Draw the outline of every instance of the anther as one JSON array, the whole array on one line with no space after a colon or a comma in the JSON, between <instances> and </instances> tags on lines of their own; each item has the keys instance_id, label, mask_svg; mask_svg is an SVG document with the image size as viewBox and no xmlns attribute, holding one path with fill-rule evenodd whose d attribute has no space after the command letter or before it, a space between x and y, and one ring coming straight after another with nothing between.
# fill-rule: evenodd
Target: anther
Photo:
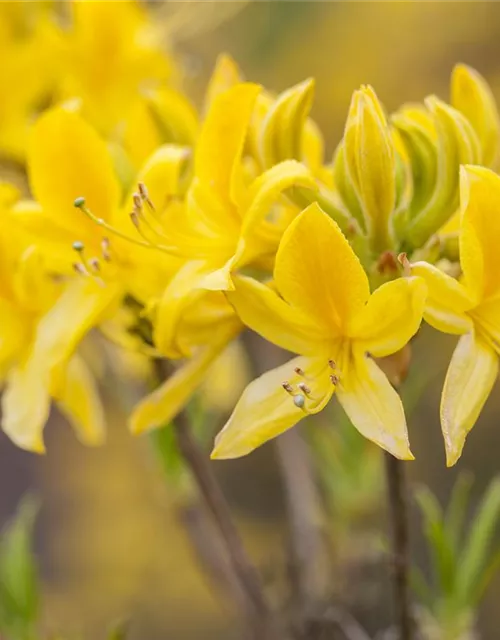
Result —
<instances>
[{"instance_id":1,"label":"anther","mask_svg":"<svg viewBox=\"0 0 500 640\"><path fill-rule=\"evenodd\" d=\"M337 368L336 365L335 361L332 359L331 358L328 362L328 364L330 368L335 370Z\"/></svg>"},{"instance_id":2,"label":"anther","mask_svg":"<svg viewBox=\"0 0 500 640\"><path fill-rule=\"evenodd\" d=\"M95 258L91 258L88 262L90 266L95 270L93 271L99 272L100 270L100 264L98 258L94 257Z\"/></svg>"},{"instance_id":3,"label":"anther","mask_svg":"<svg viewBox=\"0 0 500 640\"><path fill-rule=\"evenodd\" d=\"M136 228L139 228L139 219L137 213L134 211L130 213L130 218L132 222Z\"/></svg>"},{"instance_id":4,"label":"anther","mask_svg":"<svg viewBox=\"0 0 500 640\"><path fill-rule=\"evenodd\" d=\"M101 240L101 251L103 259L108 262L111 260L110 249L110 243L109 238L105 237Z\"/></svg>"},{"instance_id":5,"label":"anther","mask_svg":"<svg viewBox=\"0 0 500 640\"><path fill-rule=\"evenodd\" d=\"M133 202L136 209L141 210L142 208L142 204L143 202L140 195L138 193L134 193L132 197L133 198Z\"/></svg>"},{"instance_id":6,"label":"anther","mask_svg":"<svg viewBox=\"0 0 500 640\"><path fill-rule=\"evenodd\" d=\"M291 385L287 382L286 381L282 383L282 385L283 389L289 393L293 393L293 389Z\"/></svg>"},{"instance_id":7,"label":"anther","mask_svg":"<svg viewBox=\"0 0 500 640\"><path fill-rule=\"evenodd\" d=\"M294 370L297 375L304 376L305 374L303 370L299 367L296 367Z\"/></svg>"},{"instance_id":8,"label":"anther","mask_svg":"<svg viewBox=\"0 0 500 640\"><path fill-rule=\"evenodd\" d=\"M305 399L304 395L300 394L296 394L293 398L294 405L298 408L303 408L305 405Z\"/></svg>"},{"instance_id":9,"label":"anther","mask_svg":"<svg viewBox=\"0 0 500 640\"><path fill-rule=\"evenodd\" d=\"M337 386L339 383L339 378L337 375L333 374L332 374L330 376L330 381L331 381L333 385Z\"/></svg>"},{"instance_id":10,"label":"anther","mask_svg":"<svg viewBox=\"0 0 500 640\"><path fill-rule=\"evenodd\" d=\"M308 395L311 393L311 389L303 382L299 382L297 386L302 391L307 395Z\"/></svg>"},{"instance_id":11,"label":"anther","mask_svg":"<svg viewBox=\"0 0 500 640\"><path fill-rule=\"evenodd\" d=\"M151 209L151 210L155 211L155 208L152 202L149 197L149 193L147 188L145 184L139 181L138 185L139 193L143 201L145 201Z\"/></svg>"},{"instance_id":12,"label":"anther","mask_svg":"<svg viewBox=\"0 0 500 640\"><path fill-rule=\"evenodd\" d=\"M80 275L86 276L90 275L89 274L85 267L82 263L73 263L73 268L76 273Z\"/></svg>"},{"instance_id":13,"label":"anther","mask_svg":"<svg viewBox=\"0 0 500 640\"><path fill-rule=\"evenodd\" d=\"M85 198L83 197L79 197L74 200L74 205L76 208L80 208L84 206L85 204Z\"/></svg>"}]
</instances>

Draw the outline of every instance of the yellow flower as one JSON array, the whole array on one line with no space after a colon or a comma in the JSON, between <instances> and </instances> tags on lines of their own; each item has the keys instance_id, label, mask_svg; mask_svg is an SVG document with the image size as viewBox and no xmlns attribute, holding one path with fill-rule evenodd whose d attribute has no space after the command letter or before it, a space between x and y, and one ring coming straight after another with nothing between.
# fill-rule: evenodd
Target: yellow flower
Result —
<instances>
[{"instance_id":1,"label":"yellow flower","mask_svg":"<svg viewBox=\"0 0 500 640\"><path fill-rule=\"evenodd\" d=\"M65 67L61 78L61 94L63 98L77 98L82 101L84 114L103 135L109 136L128 118L143 99L141 93L144 89L155 88L169 79L172 73L172 63L163 50L157 33L142 3L129 0L122 2L95 2L86 0L71 2L73 25L66 35Z\"/></svg>"},{"instance_id":2,"label":"yellow flower","mask_svg":"<svg viewBox=\"0 0 500 640\"><path fill-rule=\"evenodd\" d=\"M247 185L242 159L245 140L260 87L249 83L241 83L215 96L204 123L195 152L194 177L187 195L186 208L183 216L176 215L167 226L173 242L187 261L167 288L159 307L154 339L162 353L166 353L165 343L193 289L228 290L233 289L232 274L239 268L253 264L264 256L273 256L284 228L279 206L282 192L293 187L315 188L315 181L306 168L294 160L281 162L255 178Z\"/></svg>"},{"instance_id":3,"label":"yellow flower","mask_svg":"<svg viewBox=\"0 0 500 640\"><path fill-rule=\"evenodd\" d=\"M249 278L237 276L235 291L227 294L244 323L277 345L301 355L288 363L263 375L248 386L228 422L217 438L213 458L229 458L241 456L293 426L304 416L319 412L328 402L335 390L344 409L355 426L363 435L401 459L411 459L403 407L398 395L372 358L386 356L400 350L416 332L420 324L426 289L420 278L399 279L383 285L370 295L368 279L359 261L337 225L314 203L297 217L285 232L277 254L274 276L278 294L267 286Z\"/></svg>"},{"instance_id":4,"label":"yellow flower","mask_svg":"<svg viewBox=\"0 0 500 640\"><path fill-rule=\"evenodd\" d=\"M37 251L28 245L21 230L16 227L15 219L10 216L9 207L13 204L4 199L7 187L2 185L1 198L2 218L10 233L2 235L0 251L0 310L2 320L0 324L0 383L5 387L2 397L2 428L19 447L42 453L44 449L42 436L43 428L48 418L51 400L55 400L73 426L82 441L90 445L100 444L104 437L104 416L93 379L83 359L74 352L82 336L107 308L110 301L104 299L95 282L80 279L65 284L48 275ZM94 300L97 291L99 295L99 305Z\"/></svg>"},{"instance_id":5,"label":"yellow flower","mask_svg":"<svg viewBox=\"0 0 500 640\"><path fill-rule=\"evenodd\" d=\"M418 262L412 265L412 273L425 279L429 292L424 315L427 322L440 331L461 335L450 364L444 385L441 402L441 423L445 444L448 467L455 464L462 452L467 434L475 424L496 379L498 371L498 355L500 347L500 256L498 249L500 241L500 219L498 212L500 205L500 178L490 170L482 167L468 166L461 169L460 182L461 216L460 251L460 262L463 275L459 282L426 262Z\"/></svg>"}]
</instances>

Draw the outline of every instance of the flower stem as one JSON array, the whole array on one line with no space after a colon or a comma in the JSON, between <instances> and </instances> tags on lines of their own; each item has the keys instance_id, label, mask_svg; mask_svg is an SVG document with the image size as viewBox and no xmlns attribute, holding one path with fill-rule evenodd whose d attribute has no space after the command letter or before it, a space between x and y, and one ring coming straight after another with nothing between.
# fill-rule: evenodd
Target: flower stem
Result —
<instances>
[{"instance_id":1,"label":"flower stem","mask_svg":"<svg viewBox=\"0 0 500 640\"><path fill-rule=\"evenodd\" d=\"M392 556L391 560L395 610L397 626L399 633L398 640L414 640L414 622L412 617L411 608L409 584L410 558L408 516L408 500L406 480L404 470L404 463L394 457L390 453L384 452L386 478L392 534Z\"/></svg>"}]
</instances>

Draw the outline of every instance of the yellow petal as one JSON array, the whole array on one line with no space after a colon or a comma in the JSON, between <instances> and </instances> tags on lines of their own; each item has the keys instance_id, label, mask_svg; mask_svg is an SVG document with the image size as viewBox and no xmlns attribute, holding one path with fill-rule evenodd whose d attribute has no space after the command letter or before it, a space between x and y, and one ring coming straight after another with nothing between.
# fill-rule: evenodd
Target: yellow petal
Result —
<instances>
[{"instance_id":1,"label":"yellow petal","mask_svg":"<svg viewBox=\"0 0 500 640\"><path fill-rule=\"evenodd\" d=\"M481 163L487 166L492 166L497 157L500 132L500 125L499 116L495 100L491 90L484 78L475 70L463 64L459 64L454 68L451 81L451 101L453 106L466 116L474 128L478 136L482 151Z\"/></svg>"},{"instance_id":2,"label":"yellow petal","mask_svg":"<svg viewBox=\"0 0 500 640\"><path fill-rule=\"evenodd\" d=\"M319 412L328 402L335 389L329 378L331 371L326 363L320 359L310 359L298 357L283 365L264 374L248 385L225 426L216 438L212 458L223 459L240 457L247 454L265 442L279 435L293 426L306 415ZM292 385L296 393L305 398L304 408L297 407L292 396L282 386L285 381ZM306 398L296 388L297 383L305 380L311 391L310 396ZM307 375L303 378L294 371L298 366Z\"/></svg>"},{"instance_id":3,"label":"yellow petal","mask_svg":"<svg viewBox=\"0 0 500 640\"><path fill-rule=\"evenodd\" d=\"M452 358L446 377L441 400L441 424L445 443L447 462L448 467L454 465L461 455L467 435L474 425L489 395L498 374L498 355L480 337L471 332L460 338Z\"/></svg>"},{"instance_id":4,"label":"yellow petal","mask_svg":"<svg viewBox=\"0 0 500 640\"><path fill-rule=\"evenodd\" d=\"M336 223L314 203L301 213L290 225L284 234L276 257L275 278L278 291L292 306L302 310L306 314L317 319L330 332L336 333L348 324L363 308L369 297L368 279L358 259Z\"/></svg>"},{"instance_id":5,"label":"yellow petal","mask_svg":"<svg viewBox=\"0 0 500 640\"><path fill-rule=\"evenodd\" d=\"M295 186L316 190L316 182L307 168L296 160L286 160L274 166L260 175L250 186L248 193L248 203L243 218L241 234L243 238L251 235L257 225L270 215L273 206L279 199L282 192Z\"/></svg>"},{"instance_id":6,"label":"yellow petal","mask_svg":"<svg viewBox=\"0 0 500 640\"><path fill-rule=\"evenodd\" d=\"M489 299L479 305L472 310L470 314L475 326L477 332L481 334L485 341L500 355L500 297L497 297Z\"/></svg>"},{"instance_id":7,"label":"yellow petal","mask_svg":"<svg viewBox=\"0 0 500 640\"><path fill-rule=\"evenodd\" d=\"M55 218L58 224L73 230L76 236L81 229L92 235L97 233L95 224L85 218L82 212L72 206L76 197L84 197L88 206L97 217L109 220L118 205L120 194L111 159L104 142L91 127L78 114L61 107L46 112L34 126L28 157L29 174L32 191L46 214Z\"/></svg>"},{"instance_id":8,"label":"yellow petal","mask_svg":"<svg viewBox=\"0 0 500 640\"><path fill-rule=\"evenodd\" d=\"M228 299L235 309L242 322L274 344L289 351L302 355L320 354L329 334L321 332L321 327L316 324L298 309L292 307L280 297L269 287L251 278L237 275L234 279L235 285L235 291L226 293Z\"/></svg>"},{"instance_id":9,"label":"yellow petal","mask_svg":"<svg viewBox=\"0 0 500 640\"><path fill-rule=\"evenodd\" d=\"M238 179L238 171L244 143L257 96L260 91L260 86L248 83L243 83L235 86L216 97L213 102L208 113L199 138L195 158L195 174L202 184L214 191L220 197L229 204L235 204L235 199Z\"/></svg>"},{"instance_id":10,"label":"yellow petal","mask_svg":"<svg viewBox=\"0 0 500 640\"><path fill-rule=\"evenodd\" d=\"M93 376L82 358L76 355L69 360L65 369L62 382L56 396L59 407L75 430L76 434L83 443L90 446L97 446L104 443L105 435L105 420L103 408Z\"/></svg>"},{"instance_id":11,"label":"yellow petal","mask_svg":"<svg viewBox=\"0 0 500 640\"><path fill-rule=\"evenodd\" d=\"M153 392L141 401L134 409L129 422L130 430L137 435L149 430L165 426L180 412L196 389L203 381L207 372L211 365L228 342L220 342L209 347L200 348L196 354L185 363L180 366L176 371Z\"/></svg>"},{"instance_id":12,"label":"yellow petal","mask_svg":"<svg viewBox=\"0 0 500 640\"><path fill-rule=\"evenodd\" d=\"M500 177L490 170L480 166L468 166L461 169L460 175L462 220L462 231L460 237L460 260L466 284L478 301L494 294L500 289L500 281L498 277L500 270L500 253L498 249L500 242Z\"/></svg>"},{"instance_id":13,"label":"yellow petal","mask_svg":"<svg viewBox=\"0 0 500 640\"><path fill-rule=\"evenodd\" d=\"M3 378L7 370L14 360L19 356L29 339L29 334L31 326L29 318L17 307L11 302L0 297L0 383Z\"/></svg>"},{"instance_id":14,"label":"yellow petal","mask_svg":"<svg viewBox=\"0 0 500 640\"><path fill-rule=\"evenodd\" d=\"M401 278L387 283L378 288L371 296L366 306L353 323L350 333L351 337L362 344L363 350L376 357L383 357L394 353L403 348L418 330L421 322L427 291L427 287L421 278Z\"/></svg>"},{"instance_id":15,"label":"yellow petal","mask_svg":"<svg viewBox=\"0 0 500 640\"><path fill-rule=\"evenodd\" d=\"M104 287L90 279L82 278L77 278L68 284L64 291L54 304L38 323L31 356L33 360L42 362L52 376L57 376L57 370L63 367L87 332L99 323L103 318L119 301L121 292L117 286L109 285ZM51 382L55 389L58 385L52 377Z\"/></svg>"},{"instance_id":16,"label":"yellow petal","mask_svg":"<svg viewBox=\"0 0 500 640\"><path fill-rule=\"evenodd\" d=\"M192 294L198 289L203 279L210 271L210 267L205 261L189 261L184 264L166 287L158 304L154 325L154 342L156 347L163 356L173 358L181 357L190 354L179 352L176 342L176 336L182 315L192 298Z\"/></svg>"},{"instance_id":17,"label":"yellow petal","mask_svg":"<svg viewBox=\"0 0 500 640\"><path fill-rule=\"evenodd\" d=\"M418 262L411 265L411 271L413 275L421 277L426 283L428 291L424 315L425 320L432 326L438 330L446 333L459 334L467 333L472 327L472 322L467 313L474 305L474 303L465 287L455 279L446 274L436 267L425 262Z\"/></svg>"},{"instance_id":18,"label":"yellow petal","mask_svg":"<svg viewBox=\"0 0 500 640\"><path fill-rule=\"evenodd\" d=\"M51 399L49 393L50 380L47 368L41 359L30 356L11 370L6 380L6 386L2 396L1 404L2 408L2 428L12 441L21 448L38 453L44 453L45 449L42 436L43 430L49 416Z\"/></svg>"},{"instance_id":19,"label":"yellow petal","mask_svg":"<svg viewBox=\"0 0 500 640\"><path fill-rule=\"evenodd\" d=\"M286 159L303 160L303 151L302 147L305 123L311 109L314 96L314 79L309 79L288 89L279 95L270 108L262 124L259 145L259 154L265 167L270 167Z\"/></svg>"},{"instance_id":20,"label":"yellow petal","mask_svg":"<svg viewBox=\"0 0 500 640\"><path fill-rule=\"evenodd\" d=\"M366 357L362 352L356 352L346 372L337 388L337 397L352 423L361 434L398 458L405 460L413 459L409 446L405 415L402 403L398 395L384 374L371 358Z\"/></svg>"},{"instance_id":21,"label":"yellow petal","mask_svg":"<svg viewBox=\"0 0 500 640\"><path fill-rule=\"evenodd\" d=\"M225 53L218 56L214 70L209 80L205 98L205 111L207 111L217 96L243 81L243 78L239 67L230 55Z\"/></svg>"}]
</instances>

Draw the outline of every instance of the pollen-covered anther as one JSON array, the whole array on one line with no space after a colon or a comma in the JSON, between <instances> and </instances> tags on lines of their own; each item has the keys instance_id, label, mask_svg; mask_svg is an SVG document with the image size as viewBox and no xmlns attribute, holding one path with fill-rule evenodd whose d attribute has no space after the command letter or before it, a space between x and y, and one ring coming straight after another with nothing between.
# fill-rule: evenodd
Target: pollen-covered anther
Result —
<instances>
[{"instance_id":1,"label":"pollen-covered anther","mask_svg":"<svg viewBox=\"0 0 500 640\"><path fill-rule=\"evenodd\" d=\"M95 257L94 257L90 259L89 260L88 262L94 271L99 272L101 269L99 260Z\"/></svg>"},{"instance_id":2,"label":"pollen-covered anther","mask_svg":"<svg viewBox=\"0 0 500 640\"><path fill-rule=\"evenodd\" d=\"M335 361L332 359L331 358L328 362L329 367L334 370L337 368Z\"/></svg>"},{"instance_id":3,"label":"pollen-covered anther","mask_svg":"<svg viewBox=\"0 0 500 640\"><path fill-rule=\"evenodd\" d=\"M110 246L110 242L109 238L105 237L101 239L101 252L102 256L105 261L109 262L111 261Z\"/></svg>"},{"instance_id":4,"label":"pollen-covered anther","mask_svg":"<svg viewBox=\"0 0 500 640\"><path fill-rule=\"evenodd\" d=\"M138 188L141 199L148 204L148 205L152 210L156 210L152 202L149 197L149 193L147 188L145 184L141 182L138 183Z\"/></svg>"},{"instance_id":5,"label":"pollen-covered anther","mask_svg":"<svg viewBox=\"0 0 500 640\"><path fill-rule=\"evenodd\" d=\"M300 376L304 376L305 374L305 373L300 367L296 367L294 370L296 374Z\"/></svg>"},{"instance_id":6,"label":"pollen-covered anther","mask_svg":"<svg viewBox=\"0 0 500 640\"><path fill-rule=\"evenodd\" d=\"M74 271L79 275L85 276L89 276L90 275L83 264L79 262L77 263L73 263L72 268L73 266Z\"/></svg>"},{"instance_id":7,"label":"pollen-covered anther","mask_svg":"<svg viewBox=\"0 0 500 640\"><path fill-rule=\"evenodd\" d=\"M340 380L338 376L334 374L332 374L328 377L330 377L330 381L331 381L333 385L337 386L339 384Z\"/></svg>"},{"instance_id":8,"label":"pollen-covered anther","mask_svg":"<svg viewBox=\"0 0 500 640\"><path fill-rule=\"evenodd\" d=\"M132 197L134 205L134 207L139 211L143 210L142 209L143 201L141 197L138 193L134 193Z\"/></svg>"},{"instance_id":9,"label":"pollen-covered anther","mask_svg":"<svg viewBox=\"0 0 500 640\"><path fill-rule=\"evenodd\" d=\"M398 262L402 265L403 269L403 274L407 277L411 276L411 266L406 253L402 252L404 253L400 253L397 257Z\"/></svg>"},{"instance_id":10,"label":"pollen-covered anther","mask_svg":"<svg viewBox=\"0 0 500 640\"><path fill-rule=\"evenodd\" d=\"M289 382L286 381L282 383L282 386L285 391L291 394L293 393L293 389Z\"/></svg>"},{"instance_id":11,"label":"pollen-covered anther","mask_svg":"<svg viewBox=\"0 0 500 640\"><path fill-rule=\"evenodd\" d=\"M304 382L300 382L297 386L305 395L310 395L311 391L311 390Z\"/></svg>"},{"instance_id":12,"label":"pollen-covered anther","mask_svg":"<svg viewBox=\"0 0 500 640\"><path fill-rule=\"evenodd\" d=\"M305 404L305 396L301 394L296 394L298 395L294 395L293 399L294 405L298 408L304 408Z\"/></svg>"}]
</instances>

